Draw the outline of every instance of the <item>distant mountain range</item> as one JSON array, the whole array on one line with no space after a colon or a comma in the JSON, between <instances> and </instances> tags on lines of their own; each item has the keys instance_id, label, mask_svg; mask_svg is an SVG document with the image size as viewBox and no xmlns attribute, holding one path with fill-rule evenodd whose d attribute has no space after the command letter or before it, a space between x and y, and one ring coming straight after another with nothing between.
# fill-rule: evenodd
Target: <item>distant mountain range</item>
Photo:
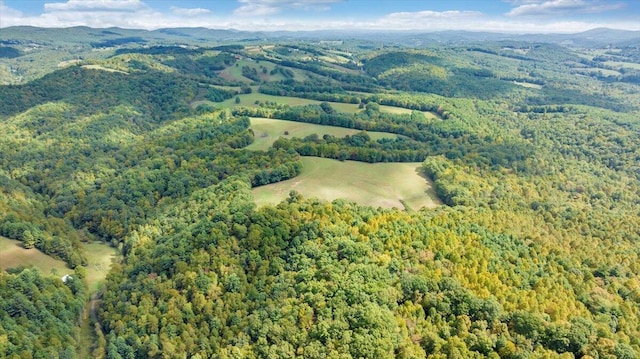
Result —
<instances>
[{"instance_id":1,"label":"distant mountain range","mask_svg":"<svg viewBox=\"0 0 640 359\"><path fill-rule=\"evenodd\" d=\"M67 43L91 43L97 47L121 44L130 42L151 43L160 41L164 43L171 42L178 44L196 44L206 42L228 42L233 41L242 42L269 39L320 40L345 40L350 39L367 40L376 42L417 45L435 43L461 44L482 41L513 41L554 43L581 47L640 46L640 31L631 31L600 28L573 34L520 34L462 31L417 32L397 31L356 31L332 30L310 31L270 31L254 32L229 29L187 28L166 28L155 30L145 30L114 28L105 28L101 29L85 27L57 28L43 28L24 26L4 28L0 30L0 44L39 43L50 43L56 41Z\"/></svg>"}]
</instances>

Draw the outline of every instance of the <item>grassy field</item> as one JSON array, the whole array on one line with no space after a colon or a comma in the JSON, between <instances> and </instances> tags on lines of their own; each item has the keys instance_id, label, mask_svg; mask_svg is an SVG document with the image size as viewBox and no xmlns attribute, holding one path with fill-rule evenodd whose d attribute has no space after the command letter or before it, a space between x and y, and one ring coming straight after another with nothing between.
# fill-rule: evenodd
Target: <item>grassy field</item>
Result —
<instances>
[{"instance_id":1,"label":"grassy field","mask_svg":"<svg viewBox=\"0 0 640 359\"><path fill-rule=\"evenodd\" d=\"M423 207L432 208L441 204L434 191L431 182L416 172L421 163L381 163L373 164L351 161L342 161L312 157L302 157L303 169L301 175L289 180L252 189L256 205L276 204L288 197L290 191L295 190L305 197L314 198L330 201L338 198L342 198L362 204L377 207L408 209L416 210ZM404 208L403 202L410 208Z\"/></svg>"},{"instance_id":2,"label":"grassy field","mask_svg":"<svg viewBox=\"0 0 640 359\"><path fill-rule=\"evenodd\" d=\"M232 108L237 106L250 107L260 107L255 101L264 102L274 102L291 106L301 106L311 104L320 104L322 101L313 100L295 97L283 96L276 96L264 94L257 92L257 88L252 87L254 91L250 94L241 94L237 96L241 99L239 104L235 104L235 97L222 102L218 104L224 107ZM363 111L357 104L334 102L328 102L336 111L346 113L357 113ZM396 114L410 114L413 110L404 108L391 106L381 105L379 111ZM424 111L425 117L432 119L436 119L440 117L436 114L428 111ZM216 105L216 103L211 102L211 104Z\"/></svg>"},{"instance_id":3,"label":"grassy field","mask_svg":"<svg viewBox=\"0 0 640 359\"><path fill-rule=\"evenodd\" d=\"M251 128L253 129L255 136L254 142L245 148L252 150L266 150L271 147L274 141L281 137L290 138L294 137L303 138L312 134L318 134L320 138L325 134L342 137L360 132L359 130L331 126L327 126L275 119L259 118L251 118ZM381 132L368 132L369 136L375 140L382 138L397 138L399 135ZM289 135L284 135L286 130Z\"/></svg>"},{"instance_id":4,"label":"grassy field","mask_svg":"<svg viewBox=\"0 0 640 359\"><path fill-rule=\"evenodd\" d=\"M87 268L87 281L89 285L89 292L95 292L101 283L105 279L113 261L117 259L119 255L117 249L107 244L100 242L94 242L92 243L85 243L84 246L85 251L89 264Z\"/></svg>"},{"instance_id":5,"label":"grassy field","mask_svg":"<svg viewBox=\"0 0 640 359\"><path fill-rule=\"evenodd\" d=\"M47 274L54 272L60 277L66 274L73 274L74 271L68 267L64 261L55 259L43 253L37 249L25 249L19 241L6 238L0 236L0 269L16 267L20 265L37 267L42 272ZM87 281L89 285L89 291L94 292L98 287L101 282L106 276L111 266L112 262L117 256L117 250L109 245L98 242L84 244L85 250L89 264L87 268Z\"/></svg>"},{"instance_id":6,"label":"grassy field","mask_svg":"<svg viewBox=\"0 0 640 359\"><path fill-rule=\"evenodd\" d=\"M99 65L83 65L82 68L98 70L101 70L109 72L115 72L123 74L127 74L129 73L120 70L109 68Z\"/></svg>"},{"instance_id":7,"label":"grassy field","mask_svg":"<svg viewBox=\"0 0 640 359\"><path fill-rule=\"evenodd\" d=\"M619 68L623 68L623 67L640 70L640 64L636 63L626 62L607 61L603 63L605 64L605 65Z\"/></svg>"},{"instance_id":8,"label":"grassy field","mask_svg":"<svg viewBox=\"0 0 640 359\"><path fill-rule=\"evenodd\" d=\"M542 87L542 86L537 84L526 82L513 81L512 83L513 83L520 86L528 88L541 89Z\"/></svg>"},{"instance_id":9,"label":"grassy field","mask_svg":"<svg viewBox=\"0 0 640 359\"><path fill-rule=\"evenodd\" d=\"M255 90L250 94L243 94L236 96L240 98L241 102L238 104L235 103L235 97L231 99L218 103L222 106L232 108L237 106L250 107L260 107L254 102L258 101L263 102L268 101L275 102L292 106L298 106L317 103L321 103L317 101L293 97L283 96L275 96L259 93Z\"/></svg>"},{"instance_id":10,"label":"grassy field","mask_svg":"<svg viewBox=\"0 0 640 359\"><path fill-rule=\"evenodd\" d=\"M621 74L620 72L612 70L599 68L582 68L577 70L580 71L578 72L589 74L600 74L604 76L620 76Z\"/></svg>"},{"instance_id":11,"label":"grassy field","mask_svg":"<svg viewBox=\"0 0 640 359\"><path fill-rule=\"evenodd\" d=\"M29 266L33 266L39 269L42 273L48 274L54 272L60 277L66 274L72 274L73 270L67 267L64 261L55 259L34 248L30 249L25 249L20 241L10 239L0 236L0 269L4 269L16 267L20 265Z\"/></svg>"}]
</instances>

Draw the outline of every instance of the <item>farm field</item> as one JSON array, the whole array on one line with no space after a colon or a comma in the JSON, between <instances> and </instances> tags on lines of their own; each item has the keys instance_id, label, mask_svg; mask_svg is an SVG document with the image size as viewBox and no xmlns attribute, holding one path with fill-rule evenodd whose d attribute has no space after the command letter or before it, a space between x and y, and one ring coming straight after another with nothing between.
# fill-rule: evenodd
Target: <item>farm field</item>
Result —
<instances>
[{"instance_id":1,"label":"farm field","mask_svg":"<svg viewBox=\"0 0 640 359\"><path fill-rule=\"evenodd\" d=\"M312 134L318 134L319 138L326 134L341 137L362 132L358 130L339 127L311 124L299 122L284 120L261 118L251 118L251 128L253 129L255 136L254 142L245 148L251 150L268 150L277 139L281 137L290 138L295 137L302 138ZM397 138L399 135L381 132L367 132L370 137L375 140L382 138ZM286 131L289 135L284 135Z\"/></svg>"},{"instance_id":2,"label":"farm field","mask_svg":"<svg viewBox=\"0 0 640 359\"><path fill-rule=\"evenodd\" d=\"M43 253L36 248L28 249L23 248L22 243L19 241L0 236L0 270L20 266L18 265L33 266L39 269L42 273L47 274L54 272L59 276L67 274L73 274L74 270L69 268L64 261L53 258ZM112 261L117 257L117 250L109 245L98 242L84 244L84 248L86 253L89 264L86 268L87 276L87 281L89 285L89 292L93 292L97 290L101 281L105 279L107 274L111 267Z\"/></svg>"},{"instance_id":3,"label":"farm field","mask_svg":"<svg viewBox=\"0 0 640 359\"><path fill-rule=\"evenodd\" d=\"M55 259L47 255L35 248L29 249L25 249L20 241L14 240L0 236L0 269L4 269L16 267L21 265L28 266L33 266L37 268L44 274L49 274L55 271L56 275L62 276L68 274L72 274L73 270L68 267L64 261Z\"/></svg>"},{"instance_id":4,"label":"farm field","mask_svg":"<svg viewBox=\"0 0 640 359\"><path fill-rule=\"evenodd\" d=\"M240 104L235 104L235 97L219 103L221 106L231 108L240 106L247 107L260 107L255 101L264 102L269 101L292 106L298 106L312 104L319 104L320 101L306 99L294 97L282 96L274 96L260 93L255 90L249 94L241 94L236 96L240 98Z\"/></svg>"},{"instance_id":5,"label":"farm field","mask_svg":"<svg viewBox=\"0 0 640 359\"><path fill-rule=\"evenodd\" d=\"M101 283L105 278L111 267L113 261L117 259L119 255L117 249L107 244L100 242L94 242L90 243L85 243L84 246L85 251L89 264L87 268L87 275L88 289L90 293L95 292L99 287Z\"/></svg>"},{"instance_id":6,"label":"farm field","mask_svg":"<svg viewBox=\"0 0 640 359\"><path fill-rule=\"evenodd\" d=\"M527 88L538 89L542 89L542 87L541 85L527 82L519 81L513 81L514 84Z\"/></svg>"},{"instance_id":7,"label":"farm field","mask_svg":"<svg viewBox=\"0 0 640 359\"><path fill-rule=\"evenodd\" d=\"M608 61L607 61L603 63L606 64L604 65L620 68L628 68L633 69L640 70L640 64L636 63L628 62Z\"/></svg>"},{"instance_id":8,"label":"farm field","mask_svg":"<svg viewBox=\"0 0 640 359\"><path fill-rule=\"evenodd\" d=\"M351 161L341 161L330 159L311 157L302 157L303 169L300 175L292 179L264 186L258 187L253 189L254 200L258 206L270 204L276 204L288 197L290 191L295 190L305 197L314 198L329 201L340 198L375 207L409 209L417 210L423 207L432 208L441 204L434 191L431 182L420 175L417 170L421 163L379 163L373 164ZM403 202L410 208L404 207Z\"/></svg>"},{"instance_id":9,"label":"farm field","mask_svg":"<svg viewBox=\"0 0 640 359\"><path fill-rule=\"evenodd\" d=\"M291 106L302 106L312 104L320 104L322 101L286 96L275 96L257 92L257 87L254 86L252 94L240 94L236 96L240 98L240 104L235 104L235 97L219 103L222 107L226 107L231 108L239 106L256 108L260 106L255 101L262 103L267 102L274 102ZM346 113L357 113L362 111L357 104L334 102L328 102L336 111ZM395 114L410 114L413 110L405 108L385 105L380 105L380 111ZM427 118L438 119L438 115L429 111L422 111ZM206 103L209 101L197 101L199 102L192 104L196 106L201 103ZM208 102L215 105L216 103Z\"/></svg>"},{"instance_id":10,"label":"farm field","mask_svg":"<svg viewBox=\"0 0 640 359\"><path fill-rule=\"evenodd\" d=\"M590 74L599 74L603 76L620 76L621 74L620 72L612 70L605 69L593 67L589 68L579 69L580 74L581 73Z\"/></svg>"}]
</instances>

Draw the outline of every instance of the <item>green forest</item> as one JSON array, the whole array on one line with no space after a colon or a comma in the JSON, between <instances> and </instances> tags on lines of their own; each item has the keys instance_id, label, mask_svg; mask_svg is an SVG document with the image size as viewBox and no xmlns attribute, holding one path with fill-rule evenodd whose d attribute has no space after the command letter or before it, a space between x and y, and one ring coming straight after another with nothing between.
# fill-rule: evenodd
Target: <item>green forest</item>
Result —
<instances>
[{"instance_id":1,"label":"green forest","mask_svg":"<svg viewBox=\"0 0 640 359\"><path fill-rule=\"evenodd\" d=\"M613 71L607 61L640 65L633 47L594 50L544 41L475 41L470 43L378 46L375 40L353 39L339 43L281 38L184 44L131 31L125 37L77 29L77 37L65 30L45 42L28 28L8 28L1 36L0 71L7 76L0 87L0 238L18 240L25 251L39 251L65 262L74 273L64 278L57 272L21 265L0 270L0 358L544 358L640 358L640 92L639 71L630 65L617 76L605 76L606 72L586 72L585 67ZM368 163L421 163L415 172L433 187L439 207L431 208L396 208L305 195L293 187L278 205L256 205L251 189L298 178L306 169L301 158L311 157ZM252 118L279 119L328 129L302 137L291 136L286 126L266 151L246 148L266 133L253 130ZM119 252L99 283L86 273L93 268L91 248L97 242ZM384 173L370 172L371 181L385 183ZM328 128L353 129L350 135L337 135ZM29 36L42 45L30 51Z\"/></svg>"}]
</instances>

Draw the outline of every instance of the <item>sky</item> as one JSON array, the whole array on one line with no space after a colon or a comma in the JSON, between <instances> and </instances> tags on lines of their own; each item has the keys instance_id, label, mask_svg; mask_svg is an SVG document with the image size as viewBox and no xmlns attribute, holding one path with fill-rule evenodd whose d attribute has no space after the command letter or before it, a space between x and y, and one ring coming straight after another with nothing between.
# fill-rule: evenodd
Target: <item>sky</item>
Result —
<instances>
[{"instance_id":1,"label":"sky","mask_svg":"<svg viewBox=\"0 0 640 359\"><path fill-rule=\"evenodd\" d=\"M0 28L21 25L45 27L65 27L78 26L153 29L175 27L200 27L257 31L291 30L296 31L325 30L401 30L424 31L462 30L519 33L573 33L600 27L631 30L640 30L640 0L0 0Z\"/></svg>"}]
</instances>

